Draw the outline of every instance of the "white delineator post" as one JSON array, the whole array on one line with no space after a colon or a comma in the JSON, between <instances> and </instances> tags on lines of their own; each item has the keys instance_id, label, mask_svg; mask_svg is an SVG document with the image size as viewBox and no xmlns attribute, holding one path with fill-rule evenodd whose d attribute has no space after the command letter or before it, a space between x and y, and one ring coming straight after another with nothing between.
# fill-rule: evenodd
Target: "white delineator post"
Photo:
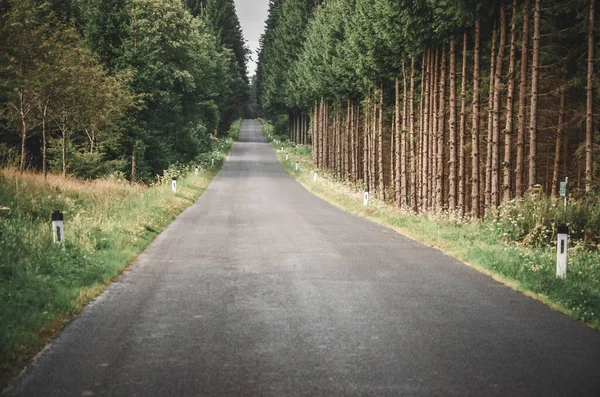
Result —
<instances>
[{"instance_id":1,"label":"white delineator post","mask_svg":"<svg viewBox=\"0 0 600 397\"><path fill-rule=\"evenodd\" d=\"M295 170L298 171L299 169L299 162L297 161L295 166Z\"/></svg>"},{"instance_id":2,"label":"white delineator post","mask_svg":"<svg viewBox=\"0 0 600 397\"><path fill-rule=\"evenodd\" d=\"M54 243L59 244L64 244L64 219L63 215L59 210L55 210L52 215L52 227Z\"/></svg>"},{"instance_id":3,"label":"white delineator post","mask_svg":"<svg viewBox=\"0 0 600 397\"><path fill-rule=\"evenodd\" d=\"M286 161L290 160L289 159L289 155L286 151Z\"/></svg>"},{"instance_id":4,"label":"white delineator post","mask_svg":"<svg viewBox=\"0 0 600 397\"><path fill-rule=\"evenodd\" d=\"M177 187L177 181L174 177L172 180L172 189L173 193L176 193Z\"/></svg>"},{"instance_id":5,"label":"white delineator post","mask_svg":"<svg viewBox=\"0 0 600 397\"><path fill-rule=\"evenodd\" d=\"M556 273L557 277L561 278L565 278L567 274L568 246L568 228L565 224L558 226L557 249L557 262Z\"/></svg>"},{"instance_id":6,"label":"white delineator post","mask_svg":"<svg viewBox=\"0 0 600 397\"><path fill-rule=\"evenodd\" d=\"M365 188L364 194L363 205L366 206L368 205L369 197L369 189L367 188Z\"/></svg>"},{"instance_id":7,"label":"white delineator post","mask_svg":"<svg viewBox=\"0 0 600 397\"><path fill-rule=\"evenodd\" d=\"M315 171L313 177L313 182L316 182L318 177L317 171Z\"/></svg>"},{"instance_id":8,"label":"white delineator post","mask_svg":"<svg viewBox=\"0 0 600 397\"><path fill-rule=\"evenodd\" d=\"M215 161L213 156L212 158L211 156L211 162L214 167L214 161Z\"/></svg>"},{"instance_id":9,"label":"white delineator post","mask_svg":"<svg viewBox=\"0 0 600 397\"><path fill-rule=\"evenodd\" d=\"M197 177L199 173L199 169L197 166L195 169L195 174Z\"/></svg>"}]
</instances>

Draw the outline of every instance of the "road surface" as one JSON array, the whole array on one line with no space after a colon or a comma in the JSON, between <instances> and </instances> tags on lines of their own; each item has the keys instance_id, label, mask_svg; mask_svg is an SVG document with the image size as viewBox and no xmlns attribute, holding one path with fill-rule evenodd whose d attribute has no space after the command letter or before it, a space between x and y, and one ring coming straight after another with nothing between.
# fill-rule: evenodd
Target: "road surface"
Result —
<instances>
[{"instance_id":1,"label":"road surface","mask_svg":"<svg viewBox=\"0 0 600 397\"><path fill-rule=\"evenodd\" d=\"M198 201L177 218L138 259L128 272L89 305L5 392L5 396L492 396L600 396L600 334L498 283L450 257L371 222L342 212L312 195L286 173L277 160L275 151L267 144L256 121L244 121L240 140L233 148L225 166Z\"/></svg>"}]
</instances>

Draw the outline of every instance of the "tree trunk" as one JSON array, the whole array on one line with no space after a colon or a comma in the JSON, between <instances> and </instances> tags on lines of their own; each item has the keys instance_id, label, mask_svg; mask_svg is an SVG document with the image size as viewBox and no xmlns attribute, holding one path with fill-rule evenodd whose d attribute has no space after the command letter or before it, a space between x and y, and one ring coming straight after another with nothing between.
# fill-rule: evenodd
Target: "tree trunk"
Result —
<instances>
[{"instance_id":1,"label":"tree trunk","mask_svg":"<svg viewBox=\"0 0 600 397\"><path fill-rule=\"evenodd\" d=\"M137 160L135 148L135 142L132 151L131 171L131 182L132 184L136 182L137 180Z\"/></svg>"},{"instance_id":2,"label":"tree trunk","mask_svg":"<svg viewBox=\"0 0 600 397\"><path fill-rule=\"evenodd\" d=\"M354 111L354 104L350 100L348 101L350 113L349 141L350 140L349 152L350 160L349 171L351 176L350 179L355 183L357 179L356 170L356 162L355 155L358 144L358 141L355 140L355 131L356 127Z\"/></svg>"},{"instance_id":3,"label":"tree trunk","mask_svg":"<svg viewBox=\"0 0 600 397\"><path fill-rule=\"evenodd\" d=\"M398 152L396 146L399 141L395 138L396 132L396 126L395 128L396 121L396 117L393 113L390 128L391 126L390 143L390 181L390 188L392 192L392 198L395 204L398 205L397 187L396 180L396 176L399 175L395 168L398 163L396 156Z\"/></svg>"},{"instance_id":4,"label":"tree trunk","mask_svg":"<svg viewBox=\"0 0 600 397\"><path fill-rule=\"evenodd\" d=\"M496 25L494 22L494 28L492 34L492 41L490 58L490 62L488 108L487 107L488 115L486 150L486 164L484 172L485 178L485 186L484 195L485 199L484 214L486 214L491 203L491 191L492 169L492 153L493 131L493 117L494 95L494 89L496 52Z\"/></svg>"},{"instance_id":5,"label":"tree trunk","mask_svg":"<svg viewBox=\"0 0 600 397\"><path fill-rule=\"evenodd\" d=\"M561 151L562 142L563 138L564 124L565 102L565 88L561 86L560 93L559 115L558 122L556 140L553 173L551 192L551 197L558 197L558 190L557 192L559 177L559 171Z\"/></svg>"},{"instance_id":6,"label":"tree trunk","mask_svg":"<svg viewBox=\"0 0 600 397\"><path fill-rule=\"evenodd\" d=\"M401 161L400 154L401 150L400 143L401 139L400 114L400 98L399 100L400 93L399 80L400 79L396 78L395 85L395 107L394 128L394 132L392 135L393 139L395 135L394 155L395 159L395 178L393 178L394 181L396 205L399 206L401 205L401 175L400 177L402 171L401 166Z\"/></svg>"},{"instance_id":7,"label":"tree trunk","mask_svg":"<svg viewBox=\"0 0 600 397\"><path fill-rule=\"evenodd\" d=\"M455 44L454 40L451 40L450 45L450 59L449 64L450 68L449 72L450 86L450 100L449 129L449 190L448 194L449 202L449 209L452 213L456 210L457 188L456 182L457 176L457 152L456 141L457 135L456 126L456 63Z\"/></svg>"},{"instance_id":8,"label":"tree trunk","mask_svg":"<svg viewBox=\"0 0 600 397\"><path fill-rule=\"evenodd\" d=\"M472 124L472 189L471 200L472 198L471 213L473 218L478 218L480 215L479 201L480 197L479 185L480 187L479 178L480 173L479 168L479 152L480 116L480 100L479 96L480 74L480 24L477 20L475 28L474 63L473 83Z\"/></svg>"},{"instance_id":9,"label":"tree trunk","mask_svg":"<svg viewBox=\"0 0 600 397\"><path fill-rule=\"evenodd\" d=\"M312 131L312 139L311 139L313 159L313 165L318 168L318 159L317 146L316 141L317 143L318 119L318 106L317 102L314 106L313 110Z\"/></svg>"},{"instance_id":10,"label":"tree trunk","mask_svg":"<svg viewBox=\"0 0 600 397\"><path fill-rule=\"evenodd\" d=\"M379 155L378 163L379 181L379 185L380 195L381 199L385 199L385 185L383 159L384 154L383 149L383 85L380 86L379 107L379 116L378 120L379 124L378 135L378 157Z\"/></svg>"},{"instance_id":11,"label":"tree trunk","mask_svg":"<svg viewBox=\"0 0 600 397\"><path fill-rule=\"evenodd\" d=\"M523 25L521 49L521 64L519 88L519 98L517 143L515 187L515 193L516 197L521 197L523 193L525 184L524 179L525 159L524 161L525 145L525 107L527 84L528 58L529 22L529 0L525 0L523 7Z\"/></svg>"},{"instance_id":12,"label":"tree trunk","mask_svg":"<svg viewBox=\"0 0 600 397\"><path fill-rule=\"evenodd\" d=\"M47 137L46 124L48 105L48 101L46 101L43 108L41 113L42 119L42 170L45 180L47 177Z\"/></svg>"},{"instance_id":13,"label":"tree trunk","mask_svg":"<svg viewBox=\"0 0 600 397\"><path fill-rule=\"evenodd\" d=\"M495 69L494 86L493 115L493 119L492 124L493 128L492 145L492 160L491 189L490 204L496 208L499 203L499 170L500 126L501 89L505 47L506 43L506 15L504 7L501 7L500 24L500 39L497 56L497 61Z\"/></svg>"},{"instance_id":14,"label":"tree trunk","mask_svg":"<svg viewBox=\"0 0 600 397\"><path fill-rule=\"evenodd\" d=\"M430 107L431 65L432 51L428 49L427 54L426 79L424 106L424 118L423 116L424 124L422 134L423 139L422 146L422 192L421 197L422 209L429 210L428 201L429 192L428 187L429 163L429 135L430 113Z\"/></svg>"},{"instance_id":15,"label":"tree trunk","mask_svg":"<svg viewBox=\"0 0 600 397\"><path fill-rule=\"evenodd\" d=\"M438 118L438 123L437 134L438 138L437 143L437 159L436 192L436 210L441 212L444 208L444 180L445 164L444 160L445 144L445 114L446 68L446 51L444 48L441 52L441 61L439 83L439 95Z\"/></svg>"},{"instance_id":16,"label":"tree trunk","mask_svg":"<svg viewBox=\"0 0 600 397\"><path fill-rule=\"evenodd\" d=\"M513 116L514 90L515 82L514 77L515 73L516 55L516 32L517 10L517 0L513 0L510 37L510 47L508 81L506 108L506 120L504 132L504 148L503 175L503 186L502 184L503 197L502 201L505 203L511 199L511 173L512 169L511 165L512 151Z\"/></svg>"},{"instance_id":17,"label":"tree trunk","mask_svg":"<svg viewBox=\"0 0 600 397\"><path fill-rule=\"evenodd\" d=\"M424 210L424 170L424 155L425 129L426 119L425 115L426 111L426 99L425 101L426 93L426 64L427 56L424 52L423 57L421 71L421 91L419 101L419 152L418 162L419 164L418 171L419 179L418 183L419 189L419 210Z\"/></svg>"},{"instance_id":18,"label":"tree trunk","mask_svg":"<svg viewBox=\"0 0 600 397\"><path fill-rule=\"evenodd\" d=\"M404 59L402 63L403 85L403 99L402 122L401 130L398 137L400 140L400 164L399 168L400 174L400 207L406 210L407 206L407 134L407 79Z\"/></svg>"},{"instance_id":19,"label":"tree trunk","mask_svg":"<svg viewBox=\"0 0 600 397\"><path fill-rule=\"evenodd\" d=\"M351 157L352 148L354 145L352 134L352 105L350 99L347 102L347 115L345 129L346 133L344 141L345 143L345 151L344 155L345 159L345 174L347 179L351 179L352 161L352 155Z\"/></svg>"},{"instance_id":20,"label":"tree trunk","mask_svg":"<svg viewBox=\"0 0 600 397\"><path fill-rule=\"evenodd\" d=\"M539 73L540 32L540 24L541 0L535 0L534 25L533 49L532 60L532 70L530 114L529 135L530 140L529 165L529 178L528 185L531 190L537 183L537 116L538 95Z\"/></svg>"},{"instance_id":21,"label":"tree trunk","mask_svg":"<svg viewBox=\"0 0 600 397\"><path fill-rule=\"evenodd\" d=\"M465 150L466 128L466 97L467 53L467 46L468 36L466 30L463 35L462 65L461 82L461 104L460 117L459 140L459 156L458 177L459 181L458 192L458 208L460 218L464 217L465 212L466 194L466 161Z\"/></svg>"},{"instance_id":22,"label":"tree trunk","mask_svg":"<svg viewBox=\"0 0 600 397\"><path fill-rule=\"evenodd\" d=\"M20 102L19 105L19 111L21 118L21 148L20 165L19 170L20 174L23 174L25 166L26 160L26 147L27 133L28 129L26 117L27 112L25 110L25 104L24 93L21 89L19 93L19 98Z\"/></svg>"},{"instance_id":23,"label":"tree trunk","mask_svg":"<svg viewBox=\"0 0 600 397\"><path fill-rule=\"evenodd\" d=\"M432 92L431 97L431 120L430 124L431 128L430 137L430 146L429 150L430 154L430 160L429 187L429 203L430 209L436 210L436 199L437 167L437 162L438 128L438 98L439 66L440 54L439 49L436 48L433 69L433 77L431 87Z\"/></svg>"},{"instance_id":24,"label":"tree trunk","mask_svg":"<svg viewBox=\"0 0 600 397\"><path fill-rule=\"evenodd\" d=\"M416 152L415 127L415 114L414 103L415 81L415 58L412 56L411 63L411 74L409 104L409 126L410 158L410 170L411 174L410 185L410 204L413 212L417 212L417 185L416 180L417 176L416 161L417 150Z\"/></svg>"},{"instance_id":25,"label":"tree trunk","mask_svg":"<svg viewBox=\"0 0 600 397\"><path fill-rule=\"evenodd\" d=\"M370 188L369 177L369 164L368 157L369 153L368 136L368 127L369 123L368 118L368 109L370 108L370 104L367 99L363 108L363 181L367 189ZM369 95L370 98L370 92Z\"/></svg>"},{"instance_id":26,"label":"tree trunk","mask_svg":"<svg viewBox=\"0 0 600 397\"><path fill-rule=\"evenodd\" d=\"M66 178L67 169L66 160L67 155L66 151L67 139L67 131L66 120L66 116L63 116L63 125L61 129L62 135L62 172L63 178Z\"/></svg>"},{"instance_id":27,"label":"tree trunk","mask_svg":"<svg viewBox=\"0 0 600 397\"><path fill-rule=\"evenodd\" d=\"M377 196L377 178L378 176L376 167L377 163L376 154L377 147L376 149L377 139L376 140L377 132L377 104L376 93L373 89L373 100L371 112L370 143L370 158L371 162L370 166L371 184L371 191Z\"/></svg>"},{"instance_id":28,"label":"tree trunk","mask_svg":"<svg viewBox=\"0 0 600 397\"><path fill-rule=\"evenodd\" d=\"M586 186L585 191L589 192L592 186L594 170L592 144L593 146L593 77L594 55L594 26L595 0L590 0L589 13L588 53L587 76L587 85L586 92L587 96L586 105L586 139L585 143L586 163L585 172Z\"/></svg>"}]
</instances>

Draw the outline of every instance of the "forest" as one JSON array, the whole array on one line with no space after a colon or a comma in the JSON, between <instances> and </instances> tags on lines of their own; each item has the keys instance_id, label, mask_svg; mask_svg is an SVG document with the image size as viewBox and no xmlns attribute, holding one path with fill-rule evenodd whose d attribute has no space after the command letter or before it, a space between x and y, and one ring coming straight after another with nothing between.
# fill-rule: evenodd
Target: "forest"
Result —
<instances>
[{"instance_id":1,"label":"forest","mask_svg":"<svg viewBox=\"0 0 600 397\"><path fill-rule=\"evenodd\" d=\"M331 171L339 178L364 185L372 194L395 203L398 207L415 212L448 212L464 217L483 217L494 208L528 194L559 195L559 183L568 178L570 196L581 198L596 196L599 189L600 138L595 117L599 110L598 49L597 6L593 0L271 0L266 29L263 35L254 87L262 114L280 129L286 129L292 142L312 146L314 166Z\"/></svg>"},{"instance_id":2,"label":"forest","mask_svg":"<svg viewBox=\"0 0 600 397\"><path fill-rule=\"evenodd\" d=\"M228 130L230 124L248 112L249 84L246 68L249 52L245 44L233 0L0 0L0 165L17 167L21 173L25 170L60 173L85 178L95 178L112 175L135 182L150 182L172 164L193 162L199 154L210 150L212 137L218 137Z\"/></svg>"}]
</instances>

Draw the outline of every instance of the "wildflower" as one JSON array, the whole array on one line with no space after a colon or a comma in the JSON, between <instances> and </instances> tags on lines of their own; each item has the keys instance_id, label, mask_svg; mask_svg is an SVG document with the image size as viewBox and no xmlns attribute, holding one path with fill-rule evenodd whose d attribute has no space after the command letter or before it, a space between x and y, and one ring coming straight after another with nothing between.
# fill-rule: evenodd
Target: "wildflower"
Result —
<instances>
[{"instance_id":1,"label":"wildflower","mask_svg":"<svg viewBox=\"0 0 600 397\"><path fill-rule=\"evenodd\" d=\"M14 328L13 327L12 324L8 324L7 328L10 329Z\"/></svg>"}]
</instances>

